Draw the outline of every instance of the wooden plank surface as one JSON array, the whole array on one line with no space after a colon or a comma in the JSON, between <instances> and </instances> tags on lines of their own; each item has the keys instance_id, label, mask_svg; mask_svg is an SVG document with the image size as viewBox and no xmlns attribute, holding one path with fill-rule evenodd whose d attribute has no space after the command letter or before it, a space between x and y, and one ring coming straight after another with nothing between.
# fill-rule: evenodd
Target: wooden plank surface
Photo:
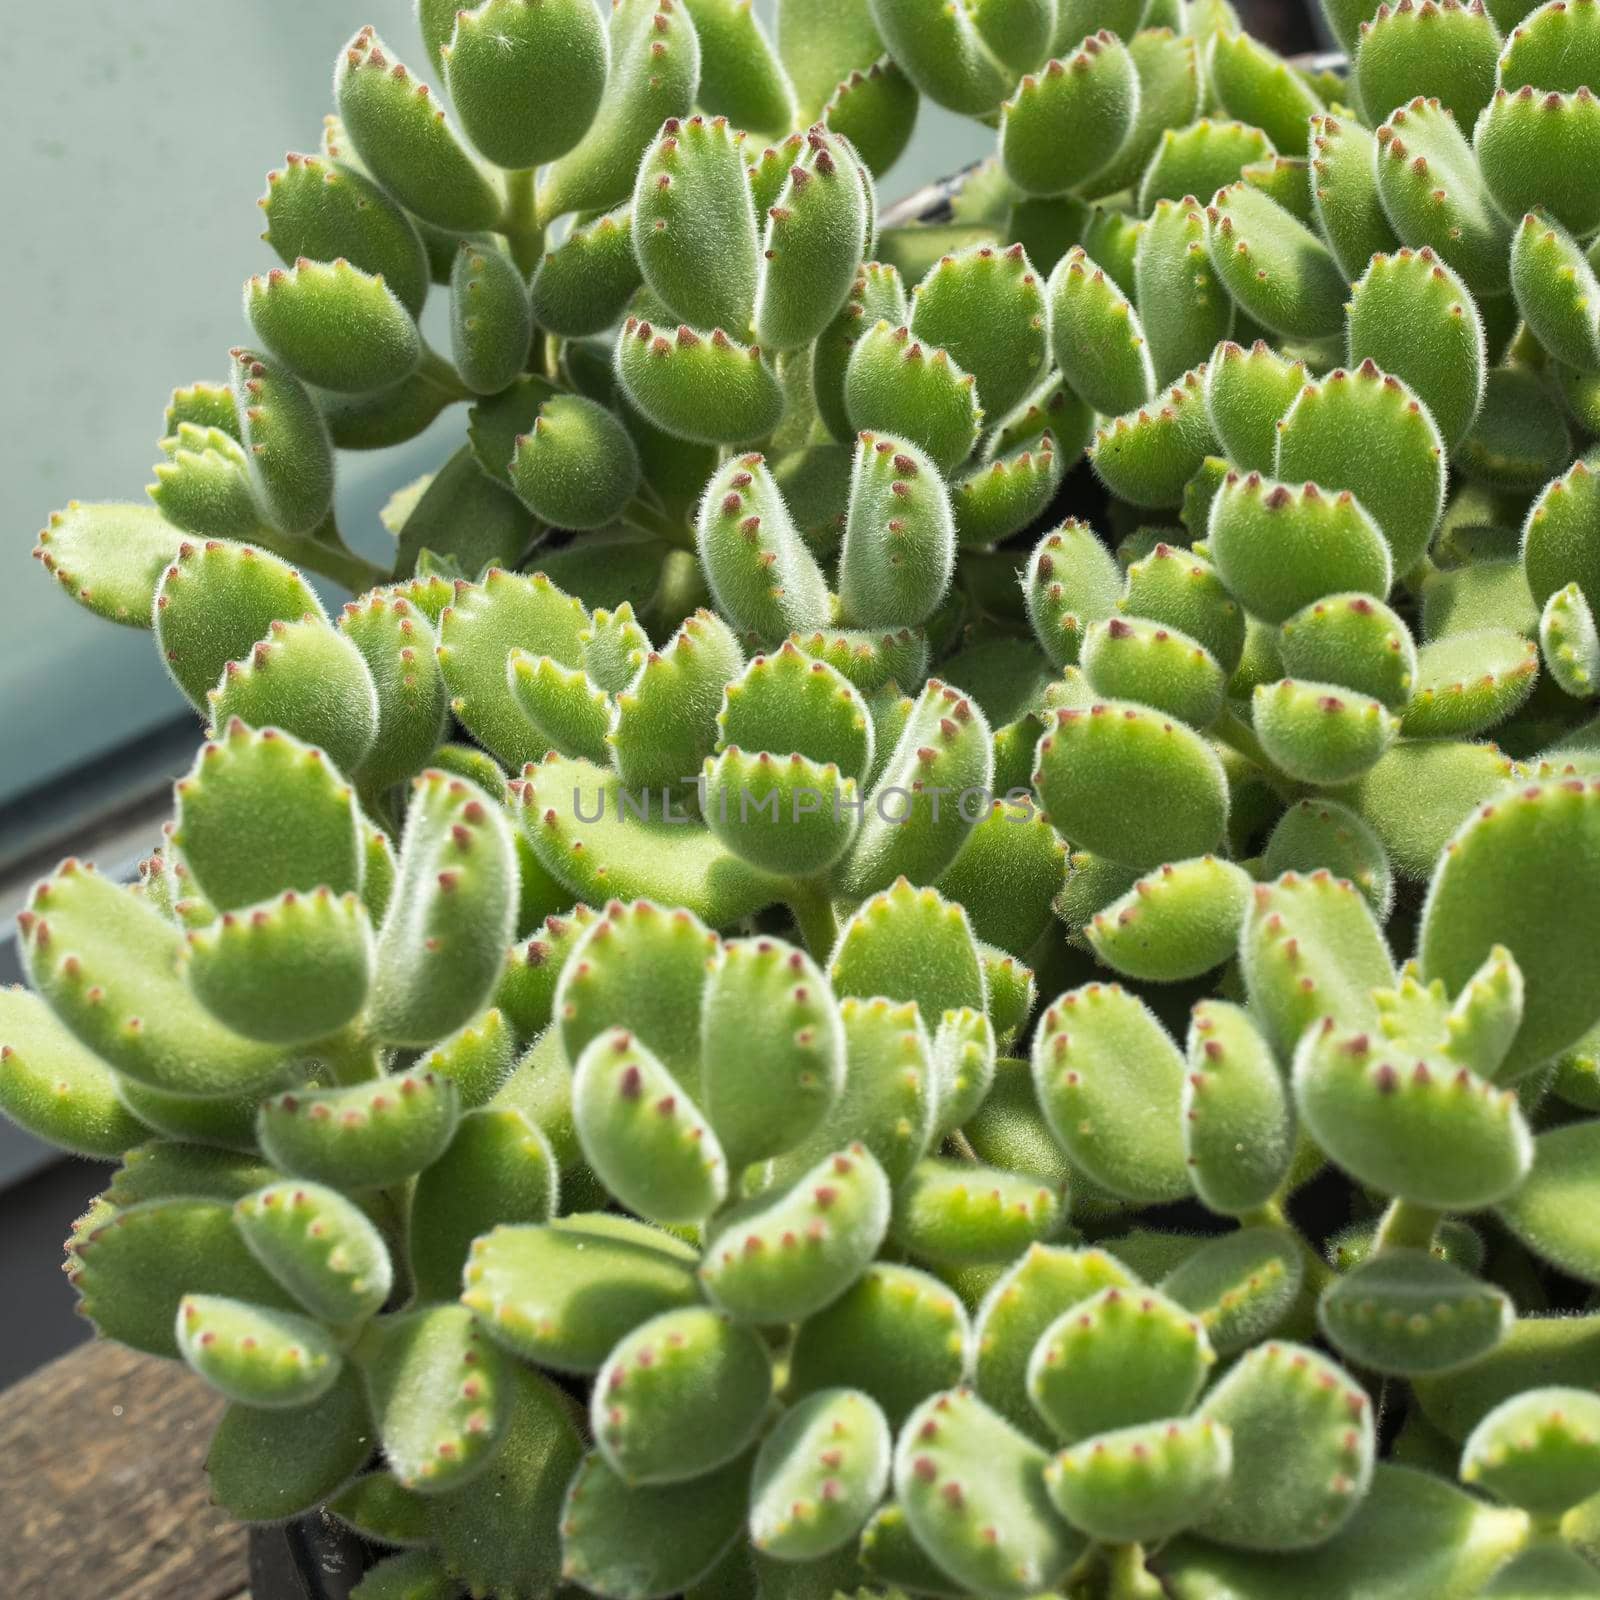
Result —
<instances>
[{"instance_id":1,"label":"wooden plank surface","mask_svg":"<svg viewBox=\"0 0 1600 1600\"><path fill-rule=\"evenodd\" d=\"M11 1600L235 1600L246 1587L246 1536L219 1508L210 1505L203 1464L207 1441L223 1405L220 1399L180 1363L148 1357L96 1340L0 1393L0 1590Z\"/></svg>"}]
</instances>

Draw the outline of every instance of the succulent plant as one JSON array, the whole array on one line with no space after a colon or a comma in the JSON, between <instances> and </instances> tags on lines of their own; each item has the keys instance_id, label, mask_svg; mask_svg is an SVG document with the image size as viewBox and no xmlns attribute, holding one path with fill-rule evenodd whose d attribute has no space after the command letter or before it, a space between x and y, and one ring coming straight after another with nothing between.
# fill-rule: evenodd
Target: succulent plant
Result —
<instances>
[{"instance_id":1,"label":"succulent plant","mask_svg":"<svg viewBox=\"0 0 1600 1600\"><path fill-rule=\"evenodd\" d=\"M0 992L0 1109L39 1136L118 1166L68 1240L68 1275L101 1334L188 1364L229 1400L208 1459L216 1499L247 1523L324 1508L379 1549L359 1600L550 1597L1405 1600L1600 1593L1600 1086L1600 721L1599 0L1325 0L1349 71L1310 71L1250 38L1224 0L779 3L777 41L723 0L485 0L472 10L421 0L424 79L365 28L341 55L323 146L268 177L265 239L283 263L251 281L228 379L174 391L148 506L74 503L50 519L37 554L74 599L155 641L208 731L161 843L128 886L66 861L19 919L31 989ZM356 555L334 522L335 451L401 444L464 404L454 453L389 503L390 558ZM874 183L907 144L921 96L998 129L944 222L881 213ZM433 289L448 298L448 353L418 332ZM331 617L306 572L357 595Z\"/></svg>"}]
</instances>

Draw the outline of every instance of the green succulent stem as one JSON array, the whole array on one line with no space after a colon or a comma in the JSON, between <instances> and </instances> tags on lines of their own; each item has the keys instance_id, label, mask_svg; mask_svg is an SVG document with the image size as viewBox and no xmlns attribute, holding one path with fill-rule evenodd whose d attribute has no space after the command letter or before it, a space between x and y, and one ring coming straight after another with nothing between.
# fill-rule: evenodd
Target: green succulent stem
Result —
<instances>
[{"instance_id":1,"label":"green succulent stem","mask_svg":"<svg viewBox=\"0 0 1600 1600\"><path fill-rule=\"evenodd\" d=\"M535 168L508 171L505 180L506 195L501 227L509 245L512 258L524 275L530 274L538 264L543 251L544 224L538 215L535 190Z\"/></svg>"},{"instance_id":2,"label":"green succulent stem","mask_svg":"<svg viewBox=\"0 0 1600 1600\"><path fill-rule=\"evenodd\" d=\"M788 898L788 904L808 949L819 962L825 961L837 942L839 930L832 899L826 884L820 881L797 881L793 885Z\"/></svg>"},{"instance_id":3,"label":"green succulent stem","mask_svg":"<svg viewBox=\"0 0 1600 1600\"><path fill-rule=\"evenodd\" d=\"M1430 1250L1443 1212L1403 1199L1393 1202L1385 1214L1378 1231L1375 1246L1377 1254L1404 1248Z\"/></svg>"},{"instance_id":4,"label":"green succulent stem","mask_svg":"<svg viewBox=\"0 0 1600 1600\"><path fill-rule=\"evenodd\" d=\"M374 1080L382 1075L383 1068L380 1050L373 1041L354 1028L348 1028L313 1047L310 1053L323 1062L338 1085L349 1085Z\"/></svg>"},{"instance_id":5,"label":"green succulent stem","mask_svg":"<svg viewBox=\"0 0 1600 1600\"><path fill-rule=\"evenodd\" d=\"M1136 1543L1110 1545L1104 1552L1108 1585L1106 1590L1107 1600L1159 1600L1163 1592L1161 1584L1146 1568L1142 1546Z\"/></svg>"},{"instance_id":6,"label":"green succulent stem","mask_svg":"<svg viewBox=\"0 0 1600 1600\"><path fill-rule=\"evenodd\" d=\"M308 535L296 539L264 527L258 531L255 542L293 563L332 579L354 594L360 594L390 579L388 569L361 556L343 543L331 509L324 521Z\"/></svg>"}]
</instances>

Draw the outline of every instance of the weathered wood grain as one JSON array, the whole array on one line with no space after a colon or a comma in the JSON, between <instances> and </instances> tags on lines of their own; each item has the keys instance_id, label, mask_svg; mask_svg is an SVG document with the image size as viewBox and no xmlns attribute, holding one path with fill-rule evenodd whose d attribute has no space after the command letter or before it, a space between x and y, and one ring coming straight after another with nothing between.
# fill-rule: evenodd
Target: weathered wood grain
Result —
<instances>
[{"instance_id":1,"label":"weathered wood grain","mask_svg":"<svg viewBox=\"0 0 1600 1600\"><path fill-rule=\"evenodd\" d=\"M71 1353L0 1394L0 1592L16 1600L246 1600L246 1534L210 1501L202 1468L207 1443L223 1402L179 1363L147 1357L99 1340Z\"/></svg>"}]
</instances>

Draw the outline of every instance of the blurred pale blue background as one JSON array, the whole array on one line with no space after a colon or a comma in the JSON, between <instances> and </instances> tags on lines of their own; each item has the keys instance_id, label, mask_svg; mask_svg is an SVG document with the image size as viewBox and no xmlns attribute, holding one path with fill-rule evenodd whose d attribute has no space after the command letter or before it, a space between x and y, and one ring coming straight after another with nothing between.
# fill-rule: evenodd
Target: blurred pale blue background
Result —
<instances>
[{"instance_id":1,"label":"blurred pale blue background","mask_svg":"<svg viewBox=\"0 0 1600 1600\"><path fill-rule=\"evenodd\" d=\"M14 8L0 34L6 249L0 265L6 399L0 483L0 746L0 804L183 711L145 633L101 623L68 602L29 556L38 527L66 499L140 499L153 461L166 397L174 384L225 377L227 349L245 334L238 287L269 260L255 205L267 172L290 149L315 149L338 48L361 23L372 22L408 63L421 60L409 0L138 0L134 4L93 1ZM340 520L351 540L376 555L386 540L375 515L389 489L433 465L463 423L459 414L436 423L442 439L375 456L341 457ZM984 131L925 105L911 156L882 186L889 200L980 155L992 140Z\"/></svg>"}]
</instances>

